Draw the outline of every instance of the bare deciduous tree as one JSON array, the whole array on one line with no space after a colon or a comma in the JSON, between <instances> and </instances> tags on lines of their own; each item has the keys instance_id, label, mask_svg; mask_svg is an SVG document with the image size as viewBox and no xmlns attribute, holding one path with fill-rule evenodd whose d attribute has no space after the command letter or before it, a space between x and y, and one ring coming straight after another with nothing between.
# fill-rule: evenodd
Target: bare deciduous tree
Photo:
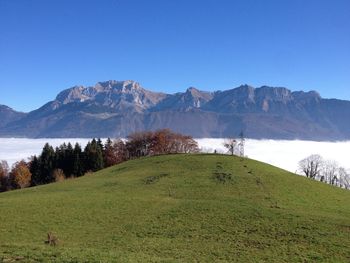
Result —
<instances>
[{"instance_id":1,"label":"bare deciduous tree","mask_svg":"<svg viewBox=\"0 0 350 263\"><path fill-rule=\"evenodd\" d=\"M313 179L316 179L321 178L322 175L321 174L323 162L323 158L319 155L315 154L304 159L299 162L299 169L304 173L306 177Z\"/></svg>"},{"instance_id":2,"label":"bare deciduous tree","mask_svg":"<svg viewBox=\"0 0 350 263\"><path fill-rule=\"evenodd\" d=\"M338 176L339 166L335 161L331 160L327 160L323 162L323 163L322 180L319 180L323 182L323 181L329 184L334 185L338 182Z\"/></svg>"},{"instance_id":3,"label":"bare deciduous tree","mask_svg":"<svg viewBox=\"0 0 350 263\"><path fill-rule=\"evenodd\" d=\"M339 167L338 172L339 177L338 186L342 188L349 189L350 189L350 176L347 172L345 168L341 167Z\"/></svg>"},{"instance_id":4,"label":"bare deciduous tree","mask_svg":"<svg viewBox=\"0 0 350 263\"><path fill-rule=\"evenodd\" d=\"M304 173L308 178L314 179L332 185L347 189L350 189L350 175L345 168L339 166L337 162L332 160L325 160L319 155L312 155L299 162L299 167L300 171Z\"/></svg>"},{"instance_id":5,"label":"bare deciduous tree","mask_svg":"<svg viewBox=\"0 0 350 263\"><path fill-rule=\"evenodd\" d=\"M242 157L246 156L245 155L245 139L243 131L241 131L240 135L239 133L239 138L240 138L238 146L239 146L239 155Z\"/></svg>"},{"instance_id":6,"label":"bare deciduous tree","mask_svg":"<svg viewBox=\"0 0 350 263\"><path fill-rule=\"evenodd\" d=\"M238 143L236 139L232 138L227 138L226 140L225 138L223 145L227 150L230 155L235 155L237 150L237 147Z\"/></svg>"}]
</instances>

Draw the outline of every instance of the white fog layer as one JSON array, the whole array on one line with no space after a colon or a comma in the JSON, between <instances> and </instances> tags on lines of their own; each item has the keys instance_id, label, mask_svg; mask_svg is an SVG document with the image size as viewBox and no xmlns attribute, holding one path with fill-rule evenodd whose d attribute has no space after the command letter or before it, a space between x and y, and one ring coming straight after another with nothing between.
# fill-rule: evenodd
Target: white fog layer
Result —
<instances>
[{"instance_id":1,"label":"white fog layer","mask_svg":"<svg viewBox=\"0 0 350 263\"><path fill-rule=\"evenodd\" d=\"M35 155L39 155L46 142L55 147L65 142L67 143L70 142L73 146L77 141L83 148L90 139L84 139L80 138L74 139L71 138L67 139L63 138L53 139L37 139L15 138L0 138L0 160L6 160L11 166L15 162L23 159L28 161L28 157Z\"/></svg>"},{"instance_id":2,"label":"white fog layer","mask_svg":"<svg viewBox=\"0 0 350 263\"><path fill-rule=\"evenodd\" d=\"M326 159L331 159L336 161L342 166L346 168L350 168L350 160L349 156L350 146L350 141L344 142L318 142L310 141L258 140L247 139L245 146L245 154L247 157L271 164L278 167L294 172L297 170L298 162L302 159L312 154L319 154ZM27 160L28 157L40 154L43 147L46 142L55 147L65 142L70 142L74 145L78 141L84 148L89 139L74 138L64 139L66 138L55 139L36 139L14 138L0 138L0 160L6 160L11 165L15 162L23 159ZM223 139L196 139L203 152L214 152L214 150L220 153L226 152L223 146Z\"/></svg>"},{"instance_id":3,"label":"white fog layer","mask_svg":"<svg viewBox=\"0 0 350 263\"><path fill-rule=\"evenodd\" d=\"M323 142L292 140L259 140L247 139L245 146L245 155L250 158L271 164L278 167L294 172L297 170L299 161L312 154L319 154L326 159L336 160L343 168L350 168L350 159L349 155L350 147L350 141L342 142ZM211 139L196 139L205 152L213 152L215 149L219 152L227 152L223 146L223 139Z\"/></svg>"}]
</instances>

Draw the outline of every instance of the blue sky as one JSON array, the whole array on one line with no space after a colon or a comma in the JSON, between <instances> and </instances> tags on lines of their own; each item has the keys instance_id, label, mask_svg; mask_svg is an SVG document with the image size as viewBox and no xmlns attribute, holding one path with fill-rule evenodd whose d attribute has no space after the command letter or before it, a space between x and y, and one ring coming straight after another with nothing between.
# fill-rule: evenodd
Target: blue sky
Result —
<instances>
[{"instance_id":1,"label":"blue sky","mask_svg":"<svg viewBox=\"0 0 350 263\"><path fill-rule=\"evenodd\" d=\"M134 79L147 89L171 93L183 91L191 85L203 90L229 89L246 83L255 86L267 85L288 87L293 90L318 90L322 96L350 99L350 0L241 0L146 0L84 0L0 0L0 103L24 111L36 109L55 97L59 91L78 84L92 85L97 82L112 79L119 80Z\"/></svg>"}]
</instances>

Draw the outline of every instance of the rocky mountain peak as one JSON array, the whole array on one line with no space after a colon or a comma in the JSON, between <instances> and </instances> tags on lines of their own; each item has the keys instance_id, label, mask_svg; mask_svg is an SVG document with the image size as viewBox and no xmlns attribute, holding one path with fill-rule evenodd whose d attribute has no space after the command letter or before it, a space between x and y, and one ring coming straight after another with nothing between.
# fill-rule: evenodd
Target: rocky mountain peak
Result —
<instances>
[{"instance_id":1,"label":"rocky mountain peak","mask_svg":"<svg viewBox=\"0 0 350 263\"><path fill-rule=\"evenodd\" d=\"M132 93L143 92L144 90L140 85L140 84L132 80L122 81L108 80L110 81L100 82L96 83L95 86L91 86L87 87L83 86L75 86L71 88L65 90L58 94L58 95L55 99L59 101L64 104L74 102L82 102L93 99L98 95L102 94L123 93Z\"/></svg>"},{"instance_id":2,"label":"rocky mountain peak","mask_svg":"<svg viewBox=\"0 0 350 263\"><path fill-rule=\"evenodd\" d=\"M62 104L66 104L68 103L77 101L82 102L89 99L90 98L89 94L86 94L85 89L87 89L83 86L74 86L74 87L64 90L57 95L56 100L62 103Z\"/></svg>"},{"instance_id":3,"label":"rocky mountain peak","mask_svg":"<svg viewBox=\"0 0 350 263\"><path fill-rule=\"evenodd\" d=\"M143 90L139 83L132 80L120 81L113 80L109 80L109 81L102 82L98 82L95 86L94 88L98 91L114 91L126 93L133 91L139 91Z\"/></svg>"},{"instance_id":4,"label":"rocky mountain peak","mask_svg":"<svg viewBox=\"0 0 350 263\"><path fill-rule=\"evenodd\" d=\"M197 94L201 92L197 89L198 88L193 87L189 87L188 89L187 87L186 93Z\"/></svg>"},{"instance_id":5,"label":"rocky mountain peak","mask_svg":"<svg viewBox=\"0 0 350 263\"><path fill-rule=\"evenodd\" d=\"M189 87L184 93L180 92L173 94L169 94L162 100L152 109L153 111L166 110L174 110L187 111L192 109L196 109L200 108L213 98L213 93L209 92L201 91L193 87Z\"/></svg>"},{"instance_id":6,"label":"rocky mountain peak","mask_svg":"<svg viewBox=\"0 0 350 263\"><path fill-rule=\"evenodd\" d=\"M254 101L255 93L255 88L246 84L245 84L228 91L222 93L222 97L223 96L229 95L227 96L232 97L242 100L245 100ZM225 94L226 93L228 94Z\"/></svg>"},{"instance_id":7,"label":"rocky mountain peak","mask_svg":"<svg viewBox=\"0 0 350 263\"><path fill-rule=\"evenodd\" d=\"M56 98L56 103L52 103L52 109L56 109L62 105L79 102L82 103L88 103L110 108L116 110L122 110L129 109L132 111L142 111L151 107L165 97L165 94L148 91L142 88L139 83L131 80L121 81L110 80L103 82L99 82L92 86L87 87L81 86L75 86L69 89L67 89L58 94Z\"/></svg>"},{"instance_id":8,"label":"rocky mountain peak","mask_svg":"<svg viewBox=\"0 0 350 263\"><path fill-rule=\"evenodd\" d=\"M209 100L213 97L213 93L211 92L201 91L198 89L194 87L190 87L186 90L185 94L188 95L192 96L194 98L200 98L208 101Z\"/></svg>"},{"instance_id":9,"label":"rocky mountain peak","mask_svg":"<svg viewBox=\"0 0 350 263\"><path fill-rule=\"evenodd\" d=\"M322 98L318 92L316 91L311 91L307 92L301 91L296 91L292 93L292 95L296 100L309 101L320 101Z\"/></svg>"},{"instance_id":10,"label":"rocky mountain peak","mask_svg":"<svg viewBox=\"0 0 350 263\"><path fill-rule=\"evenodd\" d=\"M278 101L286 103L292 100L293 99L292 94L290 90L283 87L275 87L263 86L261 87L256 89L255 92L256 99L261 100L267 100Z\"/></svg>"}]
</instances>

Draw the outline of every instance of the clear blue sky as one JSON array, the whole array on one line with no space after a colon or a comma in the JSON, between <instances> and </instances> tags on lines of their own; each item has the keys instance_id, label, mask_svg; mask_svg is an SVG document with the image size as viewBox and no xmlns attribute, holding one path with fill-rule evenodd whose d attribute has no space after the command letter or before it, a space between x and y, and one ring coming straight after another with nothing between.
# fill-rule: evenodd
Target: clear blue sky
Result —
<instances>
[{"instance_id":1,"label":"clear blue sky","mask_svg":"<svg viewBox=\"0 0 350 263\"><path fill-rule=\"evenodd\" d=\"M35 109L54 98L59 91L78 84L92 85L97 82L112 79L119 80L134 79L148 89L173 93L194 86L204 90L229 89L246 83L255 86L267 85L288 87L293 90L318 90L322 96L350 99L350 0L200 0L84 0L0 0L0 104L8 105L18 110L27 111Z\"/></svg>"}]
</instances>

